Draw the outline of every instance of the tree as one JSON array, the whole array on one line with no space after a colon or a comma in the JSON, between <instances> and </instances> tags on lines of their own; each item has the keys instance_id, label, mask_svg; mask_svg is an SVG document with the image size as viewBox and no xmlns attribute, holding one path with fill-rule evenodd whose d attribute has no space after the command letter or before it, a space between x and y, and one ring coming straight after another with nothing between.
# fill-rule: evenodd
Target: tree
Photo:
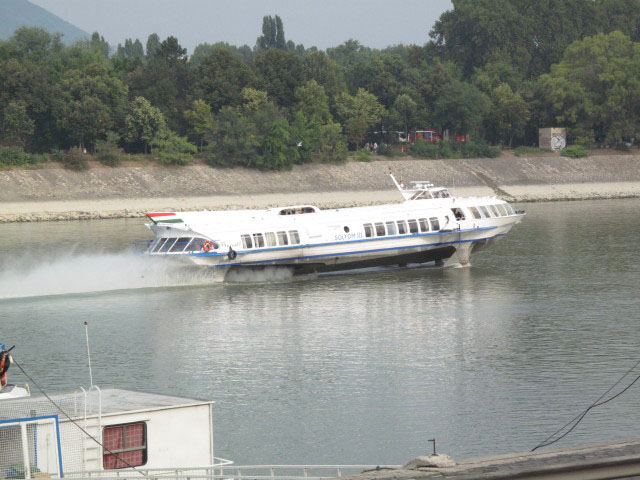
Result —
<instances>
[{"instance_id":1,"label":"tree","mask_svg":"<svg viewBox=\"0 0 640 480\"><path fill-rule=\"evenodd\" d=\"M278 15L274 17L268 16L263 16L262 35L256 39L256 49L259 51L265 51L274 48L282 50L286 50L287 48L282 21Z\"/></svg>"},{"instance_id":2,"label":"tree","mask_svg":"<svg viewBox=\"0 0 640 480\"><path fill-rule=\"evenodd\" d=\"M258 55L254 63L254 67L259 77L259 81L263 90L267 91L270 97L274 99L278 105L286 107L291 107L295 100L294 91L300 84L302 80L302 62L295 54L277 49L272 49Z\"/></svg>"},{"instance_id":3,"label":"tree","mask_svg":"<svg viewBox=\"0 0 640 480\"><path fill-rule=\"evenodd\" d=\"M160 130L153 138L150 143L153 149L153 153L159 162L166 165L184 165L190 162L192 156L197 150L195 146L189 142L185 137L181 137L168 129Z\"/></svg>"},{"instance_id":4,"label":"tree","mask_svg":"<svg viewBox=\"0 0 640 480\"><path fill-rule=\"evenodd\" d=\"M162 113L159 109L151 105L151 103L143 97L136 97L131 104L129 113L125 119L125 132L124 137L127 142L132 143L141 142L144 148L143 151L147 154L149 144L158 134L166 129L166 122Z\"/></svg>"},{"instance_id":5,"label":"tree","mask_svg":"<svg viewBox=\"0 0 640 480\"><path fill-rule=\"evenodd\" d=\"M110 53L110 47L108 42L103 38L105 37L100 36L98 32L94 32L91 37L90 44L89 43L90 48L98 53L105 58L108 58Z\"/></svg>"},{"instance_id":6,"label":"tree","mask_svg":"<svg viewBox=\"0 0 640 480\"><path fill-rule=\"evenodd\" d=\"M443 88L441 96L435 101L434 106L433 118L439 128L443 130L448 129L458 134L482 137L482 125L491 108L491 102L487 95L483 93L475 86L465 82L455 81Z\"/></svg>"},{"instance_id":7,"label":"tree","mask_svg":"<svg viewBox=\"0 0 640 480\"><path fill-rule=\"evenodd\" d=\"M342 68L323 51L318 51L305 55L303 61L303 76L307 81L314 80L322 87L332 103L335 97L346 90L346 85L344 79Z\"/></svg>"},{"instance_id":8,"label":"tree","mask_svg":"<svg viewBox=\"0 0 640 480\"><path fill-rule=\"evenodd\" d=\"M180 45L176 37L170 36L159 45L158 50L155 50L154 56L161 59L170 64L174 64L178 62L186 62L187 58L186 56L187 50Z\"/></svg>"},{"instance_id":9,"label":"tree","mask_svg":"<svg viewBox=\"0 0 640 480\"><path fill-rule=\"evenodd\" d=\"M188 99L191 87L191 71L187 62L186 49L182 48L175 37L169 37L162 42L153 55L142 67L135 70L126 77L130 92L130 97L143 96L162 111L171 130L181 133L185 133L187 128L183 113L188 107L190 103Z\"/></svg>"},{"instance_id":10,"label":"tree","mask_svg":"<svg viewBox=\"0 0 640 480\"><path fill-rule=\"evenodd\" d=\"M34 133L35 127L35 123L28 115L25 102L21 101L12 101L5 107L2 121L0 124L1 139L10 145L15 145L24 148L27 139Z\"/></svg>"},{"instance_id":11,"label":"tree","mask_svg":"<svg viewBox=\"0 0 640 480\"><path fill-rule=\"evenodd\" d=\"M117 76L106 59L101 58L92 50L77 51L71 60L76 68L68 68L64 73L60 81L60 85L64 102L58 119L59 125L70 139L82 148L93 145L98 137L102 136L109 130L121 125L126 111L127 101L127 88Z\"/></svg>"},{"instance_id":12,"label":"tree","mask_svg":"<svg viewBox=\"0 0 640 480\"><path fill-rule=\"evenodd\" d=\"M253 165L257 163L259 141L254 128L250 120L239 112L236 108L225 106L217 113L212 129L206 136L207 145L204 149L205 160L209 165L230 167L238 165Z\"/></svg>"},{"instance_id":13,"label":"tree","mask_svg":"<svg viewBox=\"0 0 640 480\"><path fill-rule=\"evenodd\" d=\"M279 170L283 170L290 169L299 157L298 153L291 139L288 122L283 118L277 118L272 124L267 134L263 139L260 146L260 156L256 166L260 168Z\"/></svg>"},{"instance_id":14,"label":"tree","mask_svg":"<svg viewBox=\"0 0 640 480\"><path fill-rule=\"evenodd\" d=\"M185 111L185 118L190 126L190 130L191 134L198 138L200 149L201 151L205 134L211 130L213 123L211 108L204 100L198 99L193 102L192 109Z\"/></svg>"},{"instance_id":15,"label":"tree","mask_svg":"<svg viewBox=\"0 0 640 480\"><path fill-rule=\"evenodd\" d=\"M494 124L496 132L501 141L507 140L510 148L512 145L514 136L522 135L525 127L530 117L529 109L524 101L518 92L514 92L508 84L504 83L493 90L492 99L494 107L491 117Z\"/></svg>"},{"instance_id":16,"label":"tree","mask_svg":"<svg viewBox=\"0 0 640 480\"><path fill-rule=\"evenodd\" d=\"M323 162L337 162L344 161L347 157L347 146L342 131L342 126L336 122L331 124L323 125L319 127L318 131L317 148L312 157L315 160Z\"/></svg>"},{"instance_id":17,"label":"tree","mask_svg":"<svg viewBox=\"0 0 640 480\"><path fill-rule=\"evenodd\" d=\"M417 111L417 104L409 95L401 94L396 99L394 103L392 115L397 123L399 125L403 127L405 132L405 138L408 134L409 127L415 119Z\"/></svg>"},{"instance_id":18,"label":"tree","mask_svg":"<svg viewBox=\"0 0 640 480\"><path fill-rule=\"evenodd\" d=\"M118 134L112 131L107 132L104 140L96 140L96 151L98 160L105 165L113 167L117 166L120 162L123 151L118 144L120 138Z\"/></svg>"},{"instance_id":19,"label":"tree","mask_svg":"<svg viewBox=\"0 0 640 480\"><path fill-rule=\"evenodd\" d=\"M333 121L329 108L328 99L323 87L318 84L315 80L311 80L299 86L295 91L296 110L305 114L306 118L319 124L327 124Z\"/></svg>"},{"instance_id":20,"label":"tree","mask_svg":"<svg viewBox=\"0 0 640 480\"><path fill-rule=\"evenodd\" d=\"M256 84L255 76L249 67L244 64L227 49L223 48L212 48L208 54L201 58L195 69L193 77L193 92L194 96L201 98L215 111L226 105L238 106L243 102L242 93L243 88Z\"/></svg>"},{"instance_id":21,"label":"tree","mask_svg":"<svg viewBox=\"0 0 640 480\"><path fill-rule=\"evenodd\" d=\"M80 149L84 149L86 145L94 143L97 137L106 133L112 125L109 109L100 99L92 95L86 95L67 104L64 109L60 120L61 126L67 130L71 138L76 141Z\"/></svg>"},{"instance_id":22,"label":"tree","mask_svg":"<svg viewBox=\"0 0 640 480\"><path fill-rule=\"evenodd\" d=\"M573 41L596 32L598 28L598 9L601 3L590 0L538 0L534 2L523 2L519 0L453 0L453 9L445 12L435 24L430 34L434 45L441 56L456 63L462 70L466 78L470 77L475 69L491 62L504 61L511 63L526 78L533 78L548 70L551 64L558 61L564 49Z\"/></svg>"},{"instance_id":23,"label":"tree","mask_svg":"<svg viewBox=\"0 0 640 480\"><path fill-rule=\"evenodd\" d=\"M146 54L147 58L153 58L160 47L160 41L159 36L155 33L149 35L146 44Z\"/></svg>"},{"instance_id":24,"label":"tree","mask_svg":"<svg viewBox=\"0 0 640 480\"><path fill-rule=\"evenodd\" d=\"M336 107L338 114L342 119L345 127L345 132L349 141L357 145L362 142L367 131L374 125L378 123L386 112L385 108L380 104L376 96L360 88L355 96L344 93L337 98Z\"/></svg>"},{"instance_id":25,"label":"tree","mask_svg":"<svg viewBox=\"0 0 640 480\"><path fill-rule=\"evenodd\" d=\"M617 143L629 137L637 137L640 132L640 44L634 43L626 36L620 32L613 32L609 34L600 34L575 42L567 48L561 62L553 66L550 74L543 75L540 80L555 113L557 122L572 127L570 132L573 136L589 141L594 139L613 143Z\"/></svg>"}]
</instances>

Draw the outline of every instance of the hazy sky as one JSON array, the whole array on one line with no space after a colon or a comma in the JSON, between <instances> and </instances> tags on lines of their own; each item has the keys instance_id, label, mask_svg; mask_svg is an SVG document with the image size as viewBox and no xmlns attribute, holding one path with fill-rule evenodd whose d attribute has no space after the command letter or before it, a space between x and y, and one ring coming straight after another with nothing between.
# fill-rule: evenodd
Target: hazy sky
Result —
<instances>
[{"instance_id":1,"label":"hazy sky","mask_svg":"<svg viewBox=\"0 0 640 480\"><path fill-rule=\"evenodd\" d=\"M283 21L286 38L309 47L314 45L322 49L339 44L352 37L365 45L378 48L400 43L422 45L429 39L428 34L435 21L446 10L452 8L451 0L199 0L29 0L90 33L98 31L112 44L123 43L126 37L139 37L145 44L148 34L155 32L163 39L173 34L190 54L198 43L222 41L238 45L246 44L253 46L261 30L263 16L279 14Z\"/></svg>"}]
</instances>

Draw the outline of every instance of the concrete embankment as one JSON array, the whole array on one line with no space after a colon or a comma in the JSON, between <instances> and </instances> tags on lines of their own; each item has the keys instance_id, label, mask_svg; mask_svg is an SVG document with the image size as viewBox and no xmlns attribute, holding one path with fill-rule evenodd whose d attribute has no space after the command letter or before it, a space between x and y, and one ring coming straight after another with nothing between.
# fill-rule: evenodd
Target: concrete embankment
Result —
<instances>
[{"instance_id":1,"label":"concrete embankment","mask_svg":"<svg viewBox=\"0 0 640 480\"><path fill-rule=\"evenodd\" d=\"M486 480L525 479L583 480L590 479L638 478L640 474L640 439L607 444L591 445L554 450L509 454L492 457L466 460L457 463L443 455L419 457L398 469L383 469L366 472L350 477L343 477L343 480L419 480L450 479L463 480L482 479Z\"/></svg>"},{"instance_id":2,"label":"concrete embankment","mask_svg":"<svg viewBox=\"0 0 640 480\"><path fill-rule=\"evenodd\" d=\"M350 162L340 165L315 164L300 166L286 172L263 172L241 168L229 169L215 169L202 165L174 168L151 166L130 166L117 168L95 167L83 173L57 168L0 170L0 222L125 217L136 217L153 210L173 210L259 208L287 204L313 203L322 208L395 202L400 198L386 173L392 171L400 180L425 180L455 188L457 195L496 195L515 202L605 198L640 197L640 155L599 155L578 159L570 159L554 155L531 158L505 156L495 159L446 160L378 159L370 163Z\"/></svg>"}]
</instances>

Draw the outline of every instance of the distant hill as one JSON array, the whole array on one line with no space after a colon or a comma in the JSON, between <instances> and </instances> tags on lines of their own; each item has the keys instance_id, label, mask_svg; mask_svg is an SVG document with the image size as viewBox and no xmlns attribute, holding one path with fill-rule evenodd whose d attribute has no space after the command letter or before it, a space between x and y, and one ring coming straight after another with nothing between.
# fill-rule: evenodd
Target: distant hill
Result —
<instances>
[{"instance_id":1,"label":"distant hill","mask_svg":"<svg viewBox=\"0 0 640 480\"><path fill-rule=\"evenodd\" d=\"M89 34L68 22L60 18L41 7L33 4L25 0L0 0L0 39L6 39L10 37L17 28L24 26L36 26L41 27L51 33L62 33L64 43L69 44L81 39L89 37Z\"/></svg>"}]
</instances>

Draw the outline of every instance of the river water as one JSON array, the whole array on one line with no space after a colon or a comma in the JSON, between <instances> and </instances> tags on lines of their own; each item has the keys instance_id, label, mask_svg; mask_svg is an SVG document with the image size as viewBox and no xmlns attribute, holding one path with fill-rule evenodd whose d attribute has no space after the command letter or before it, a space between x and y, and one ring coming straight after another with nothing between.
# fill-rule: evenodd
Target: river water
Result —
<instances>
[{"instance_id":1,"label":"river water","mask_svg":"<svg viewBox=\"0 0 640 480\"><path fill-rule=\"evenodd\" d=\"M293 279L279 272L271 278L238 279L230 283L208 273L132 255L130 241L150 236L140 219L13 224L0 225L0 341L16 346L15 357L48 392L66 391L88 383L83 321L89 321L94 377L100 386L127 388L215 400L216 455L244 463L402 463L431 449L427 439L436 438L438 451L460 458L529 450L593 402L640 358L640 265L637 260L640 213L639 199L526 204L527 216L511 233L488 250L473 255L471 268L398 270ZM639 436L640 383L613 401L593 410L571 434L554 446L563 446ZM12 380L25 382L14 368ZM611 394L629 383L629 376Z\"/></svg>"}]
</instances>

